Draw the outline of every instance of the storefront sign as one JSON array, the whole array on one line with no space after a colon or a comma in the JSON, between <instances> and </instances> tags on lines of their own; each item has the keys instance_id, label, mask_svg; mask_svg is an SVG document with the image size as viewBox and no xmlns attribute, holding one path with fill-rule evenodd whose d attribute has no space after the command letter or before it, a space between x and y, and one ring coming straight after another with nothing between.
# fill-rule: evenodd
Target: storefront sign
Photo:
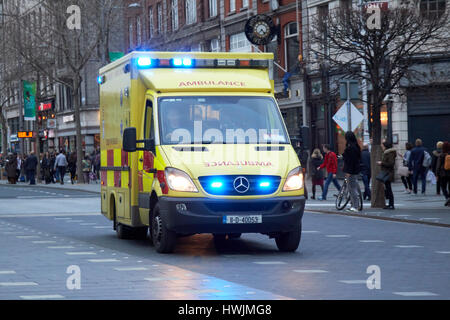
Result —
<instances>
[{"instance_id":1,"label":"storefront sign","mask_svg":"<svg viewBox=\"0 0 450 320\"><path fill-rule=\"evenodd\" d=\"M23 87L24 109L24 120L36 120L36 103L35 99L36 93L36 83L34 82L23 81Z\"/></svg>"},{"instance_id":2,"label":"storefront sign","mask_svg":"<svg viewBox=\"0 0 450 320\"><path fill-rule=\"evenodd\" d=\"M74 120L74 115L67 115L69 116L64 116L63 118L63 122L66 123L75 121Z\"/></svg>"},{"instance_id":3,"label":"storefront sign","mask_svg":"<svg viewBox=\"0 0 450 320\"><path fill-rule=\"evenodd\" d=\"M31 138L33 137L33 133L32 131L28 131L22 132L19 131L17 134L17 137L20 138Z\"/></svg>"}]
</instances>

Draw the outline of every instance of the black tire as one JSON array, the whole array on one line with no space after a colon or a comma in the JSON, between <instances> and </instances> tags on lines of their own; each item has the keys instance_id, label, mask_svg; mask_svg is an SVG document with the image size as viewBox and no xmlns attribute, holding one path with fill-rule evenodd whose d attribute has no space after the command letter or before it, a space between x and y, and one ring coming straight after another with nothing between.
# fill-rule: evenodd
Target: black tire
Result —
<instances>
[{"instance_id":1,"label":"black tire","mask_svg":"<svg viewBox=\"0 0 450 320\"><path fill-rule=\"evenodd\" d=\"M335 205L337 210L343 210L347 205L350 200L349 192L348 191L347 186L348 185L344 184L339 192L335 201Z\"/></svg>"},{"instance_id":2,"label":"black tire","mask_svg":"<svg viewBox=\"0 0 450 320\"><path fill-rule=\"evenodd\" d=\"M116 229L117 237L120 239L133 239L134 237L134 233L132 228L122 224L118 223L116 225Z\"/></svg>"},{"instance_id":3,"label":"black tire","mask_svg":"<svg viewBox=\"0 0 450 320\"><path fill-rule=\"evenodd\" d=\"M232 234L228 234L228 239L239 239L241 237L242 233L230 233Z\"/></svg>"},{"instance_id":4,"label":"black tire","mask_svg":"<svg viewBox=\"0 0 450 320\"><path fill-rule=\"evenodd\" d=\"M298 249L301 239L302 225L301 227L301 223L296 229L290 232L280 234L279 236L275 237L276 244L280 252L294 252Z\"/></svg>"},{"instance_id":5,"label":"black tire","mask_svg":"<svg viewBox=\"0 0 450 320\"><path fill-rule=\"evenodd\" d=\"M219 251L225 248L226 243L227 239L227 235L225 234L213 234L213 239L215 248Z\"/></svg>"},{"instance_id":6,"label":"black tire","mask_svg":"<svg viewBox=\"0 0 450 320\"><path fill-rule=\"evenodd\" d=\"M152 228L151 233L153 244L157 252L162 253L171 253L175 250L176 242L177 237L175 232L168 230L165 223L160 214L159 204L157 203L153 209L151 228Z\"/></svg>"}]
</instances>

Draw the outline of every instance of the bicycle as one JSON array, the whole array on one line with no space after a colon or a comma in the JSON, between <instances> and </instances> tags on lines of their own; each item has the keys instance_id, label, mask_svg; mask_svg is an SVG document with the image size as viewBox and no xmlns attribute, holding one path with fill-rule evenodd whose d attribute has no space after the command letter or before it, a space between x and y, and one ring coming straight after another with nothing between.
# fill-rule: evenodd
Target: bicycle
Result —
<instances>
[{"instance_id":1,"label":"bicycle","mask_svg":"<svg viewBox=\"0 0 450 320\"><path fill-rule=\"evenodd\" d=\"M350 200L350 194L349 183L348 178L344 178L344 182L336 198L335 204L337 210L342 210L346 207ZM358 183L358 199L359 204L357 209L360 211L363 209L363 202L362 193Z\"/></svg>"}]
</instances>

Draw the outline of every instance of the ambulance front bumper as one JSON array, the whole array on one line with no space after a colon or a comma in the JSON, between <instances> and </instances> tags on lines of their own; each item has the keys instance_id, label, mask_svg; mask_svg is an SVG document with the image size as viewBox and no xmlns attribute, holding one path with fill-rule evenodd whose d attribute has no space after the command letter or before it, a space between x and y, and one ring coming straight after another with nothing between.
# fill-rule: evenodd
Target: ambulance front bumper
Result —
<instances>
[{"instance_id":1,"label":"ambulance front bumper","mask_svg":"<svg viewBox=\"0 0 450 320\"><path fill-rule=\"evenodd\" d=\"M266 234L293 231L295 227L299 225L303 216L305 201L304 195L295 197L279 197L262 199L228 200L204 198L186 198L164 197L159 198L160 209L160 213L168 229L181 234L212 233L262 233ZM245 216L252 217L256 223L230 223L226 216L240 217Z\"/></svg>"}]
</instances>

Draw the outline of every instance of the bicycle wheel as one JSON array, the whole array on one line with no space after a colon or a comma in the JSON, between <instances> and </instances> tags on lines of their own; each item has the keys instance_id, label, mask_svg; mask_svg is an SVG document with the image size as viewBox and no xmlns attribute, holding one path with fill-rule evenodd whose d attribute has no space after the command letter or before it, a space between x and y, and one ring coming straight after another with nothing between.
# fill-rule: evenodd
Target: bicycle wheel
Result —
<instances>
[{"instance_id":1,"label":"bicycle wheel","mask_svg":"<svg viewBox=\"0 0 450 320\"><path fill-rule=\"evenodd\" d=\"M344 181L344 183L337 197L335 203L337 211L338 210L343 210L347 205L350 200L350 198L348 190L348 185L346 181Z\"/></svg>"}]
</instances>

